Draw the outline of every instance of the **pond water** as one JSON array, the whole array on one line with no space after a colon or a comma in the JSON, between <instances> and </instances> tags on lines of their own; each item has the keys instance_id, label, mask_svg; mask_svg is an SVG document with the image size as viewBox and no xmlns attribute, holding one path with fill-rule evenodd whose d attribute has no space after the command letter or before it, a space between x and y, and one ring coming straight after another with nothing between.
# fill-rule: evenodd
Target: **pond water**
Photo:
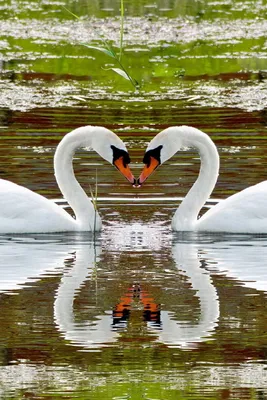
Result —
<instances>
[{"instance_id":1,"label":"pond water","mask_svg":"<svg viewBox=\"0 0 267 400\"><path fill-rule=\"evenodd\" d=\"M192 150L179 153L166 163L139 189L133 188L116 170L94 153L82 149L76 153L74 165L77 178L89 195L97 176L98 206L103 222L103 229L99 234L5 235L0 236L0 397L4 399L106 399L110 400L227 399L267 399L267 294L267 236L212 234L179 234L171 231L170 223L173 213L195 180L199 169L199 156ZM53 156L57 145L64 134L76 127L90 124L105 126L117 133L125 142L130 154L132 171L137 177L142 169L142 157L148 142L158 132L168 126L187 124L203 130L214 140L221 158L221 169L217 185L202 213L221 199L266 179L267 149L266 19L267 5L266 1L125 1L124 46L123 61L131 75L141 84L138 89L108 68L117 65L104 54L82 46L81 42L102 46L99 36L104 35L118 50L120 35L120 1L0 1L0 177L25 186L64 206L71 213L56 184L53 169ZM63 6L81 18L75 19Z\"/></svg>"}]
</instances>

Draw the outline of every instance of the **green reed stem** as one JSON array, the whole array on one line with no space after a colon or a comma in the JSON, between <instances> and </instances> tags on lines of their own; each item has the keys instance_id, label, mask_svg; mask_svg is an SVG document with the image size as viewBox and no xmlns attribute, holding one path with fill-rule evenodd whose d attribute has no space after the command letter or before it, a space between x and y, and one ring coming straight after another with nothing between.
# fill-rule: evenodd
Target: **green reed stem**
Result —
<instances>
[{"instance_id":1,"label":"green reed stem","mask_svg":"<svg viewBox=\"0 0 267 400\"><path fill-rule=\"evenodd\" d=\"M123 0L121 0L121 4L120 9L121 7L121 18L120 35L120 46L119 61L121 62L122 57L123 45L123 41L124 25L124 4Z\"/></svg>"},{"instance_id":2,"label":"green reed stem","mask_svg":"<svg viewBox=\"0 0 267 400\"><path fill-rule=\"evenodd\" d=\"M121 13L120 36L120 42L119 57L115 52L110 44L97 32L100 39L105 47L100 47L88 45L85 43L79 43L82 45L92 49L100 51L111 57L119 64L120 68L107 68L112 70L121 76L130 81L134 88L136 89L140 88L138 82L133 78L130 75L122 63L123 44L124 22L124 4L123 0L121 0ZM80 18L69 10L64 6L62 7L74 17L79 20Z\"/></svg>"},{"instance_id":3,"label":"green reed stem","mask_svg":"<svg viewBox=\"0 0 267 400\"><path fill-rule=\"evenodd\" d=\"M93 229L94 236L95 238L96 228L96 223L97 209L97 205L98 187L97 174L97 170L96 168L96 172L95 189L95 194L94 194L90 184L89 186L91 195L91 197L95 212L94 217L94 231Z\"/></svg>"}]
</instances>

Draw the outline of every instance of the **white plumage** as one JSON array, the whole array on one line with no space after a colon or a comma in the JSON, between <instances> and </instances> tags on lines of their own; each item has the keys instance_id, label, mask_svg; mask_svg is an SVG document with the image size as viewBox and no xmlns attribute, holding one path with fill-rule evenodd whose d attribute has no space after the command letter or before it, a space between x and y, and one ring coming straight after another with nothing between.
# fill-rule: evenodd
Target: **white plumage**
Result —
<instances>
[{"instance_id":1,"label":"white plumage","mask_svg":"<svg viewBox=\"0 0 267 400\"><path fill-rule=\"evenodd\" d=\"M70 231L96 231L101 229L101 219L94 207L91 200L86 194L76 179L74 174L72 162L75 151L81 147L92 148L106 160L113 164L133 183L134 179L126 162L123 163L123 156L129 163L128 154L125 145L117 135L106 128L90 126L85 126L76 129L63 137L56 150L54 158L54 163L55 177L59 187L64 197L69 204L75 215L75 219L59 206L42 196L26 188L6 180L0 179L0 234L11 233L46 233ZM114 163L118 160L113 157L115 153L122 158L121 163Z\"/></svg>"},{"instance_id":2,"label":"white plumage","mask_svg":"<svg viewBox=\"0 0 267 400\"><path fill-rule=\"evenodd\" d=\"M199 152L201 163L199 176L190 190L179 206L174 215L172 221L172 228L176 231L226 232L237 233L267 233L267 181L259 183L231 196L225 200L220 201L219 203L210 209L199 219L199 213L212 192L216 184L219 172L219 156L215 145L208 135L195 128L187 126L167 128L158 134L152 139L147 148L144 159L146 165L138 180L141 185L149 175L161 164L173 156L176 152L185 148L194 148Z\"/></svg>"}]
</instances>

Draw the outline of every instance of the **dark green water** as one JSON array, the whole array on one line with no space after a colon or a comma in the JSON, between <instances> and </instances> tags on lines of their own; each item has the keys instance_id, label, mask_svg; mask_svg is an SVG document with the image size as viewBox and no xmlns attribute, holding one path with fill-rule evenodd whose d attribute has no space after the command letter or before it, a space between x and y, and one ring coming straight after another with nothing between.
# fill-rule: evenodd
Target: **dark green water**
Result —
<instances>
[{"instance_id":1,"label":"dark green water","mask_svg":"<svg viewBox=\"0 0 267 400\"><path fill-rule=\"evenodd\" d=\"M226 235L181 235L171 231L170 220L177 206L195 180L199 169L199 158L192 150L178 154L161 167L140 190L132 188L116 170L94 153L80 150L74 161L77 178L89 195L97 172L99 209L103 222L103 230L98 236L73 234L4 236L0 237L0 328L0 397L4 399L106 399L110 400L231 399L267 399L266 271L267 241L265 237ZM217 145L221 159L221 172L211 199L220 199L266 179L267 96L266 73L267 43L267 1L125 1L124 46L122 61L140 85L138 90L108 67L116 66L108 56L80 45L81 41L101 47L100 33L118 50L120 35L120 1L0 1L0 177L27 187L51 199L62 199L53 175L53 155L57 144L64 134L76 127L89 124L105 126L115 131L127 145L132 161L132 170L137 177L142 169L142 156L148 142L159 131L168 126L185 124L197 127L208 133ZM63 5L80 17L78 21L63 9Z\"/></svg>"}]
</instances>

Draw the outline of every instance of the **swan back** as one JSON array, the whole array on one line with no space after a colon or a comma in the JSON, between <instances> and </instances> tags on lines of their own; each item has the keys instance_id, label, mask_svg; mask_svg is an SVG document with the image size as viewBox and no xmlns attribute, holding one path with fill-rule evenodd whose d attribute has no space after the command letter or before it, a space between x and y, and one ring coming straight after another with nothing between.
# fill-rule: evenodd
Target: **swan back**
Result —
<instances>
[{"instance_id":1,"label":"swan back","mask_svg":"<svg viewBox=\"0 0 267 400\"><path fill-rule=\"evenodd\" d=\"M75 225L75 221L68 213L51 201L40 195L26 188L6 180L0 179L0 234L11 233L21 233L50 232L70 231L74 230Z\"/></svg>"},{"instance_id":2,"label":"swan back","mask_svg":"<svg viewBox=\"0 0 267 400\"><path fill-rule=\"evenodd\" d=\"M206 212L197 222L195 230L200 231L214 232L249 233L267 233L267 180L256 185L247 188L221 201Z\"/></svg>"}]
</instances>

